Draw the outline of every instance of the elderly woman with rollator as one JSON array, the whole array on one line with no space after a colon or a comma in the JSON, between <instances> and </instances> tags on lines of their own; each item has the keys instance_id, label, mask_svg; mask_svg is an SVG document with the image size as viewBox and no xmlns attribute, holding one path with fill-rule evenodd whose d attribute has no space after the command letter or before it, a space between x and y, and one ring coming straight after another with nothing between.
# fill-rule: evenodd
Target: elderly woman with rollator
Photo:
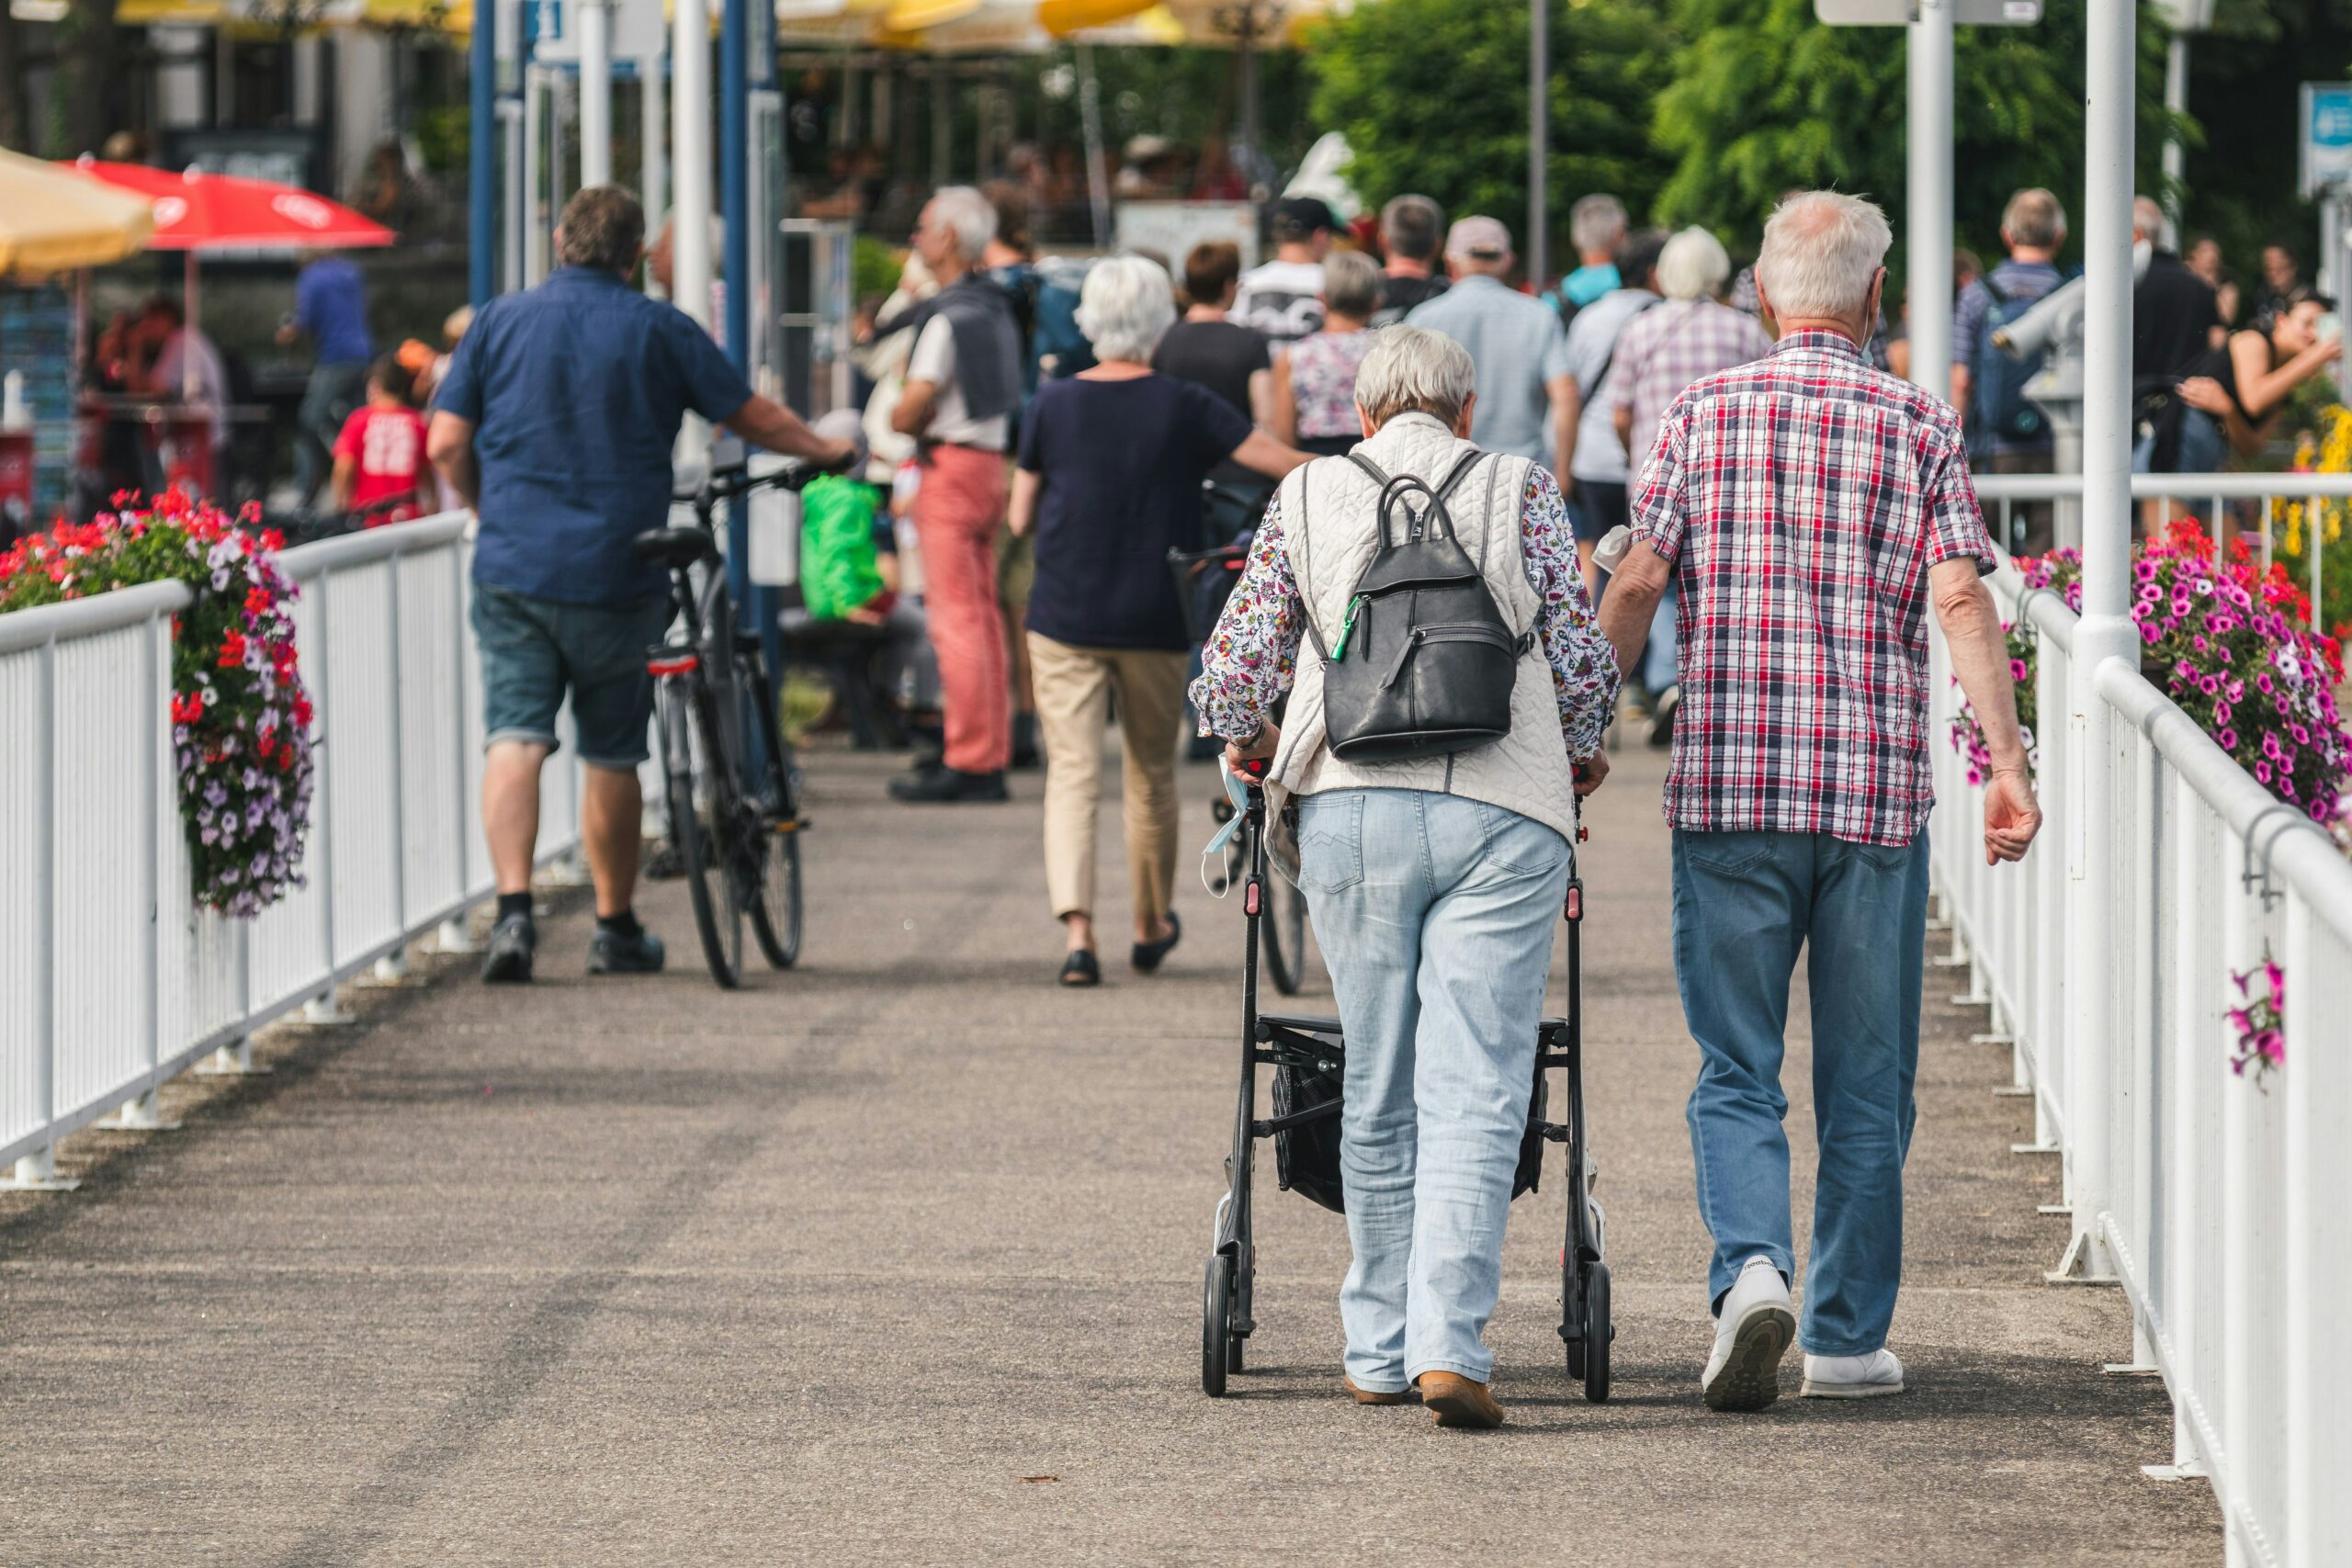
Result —
<instances>
[{"instance_id":1,"label":"elderly woman with rollator","mask_svg":"<svg viewBox=\"0 0 2352 1568\"><path fill-rule=\"evenodd\" d=\"M1784 199L1768 224L1755 279L1780 337L1764 357L1693 381L1665 410L1631 501L1631 541L1605 598L1602 621L1623 667L1632 668L1669 579L1678 591L1681 702L1665 799L1672 843L1673 946L1681 998L1702 1066L1688 1108L1701 1213L1715 1242L1708 1285L1716 1322L1702 1393L1714 1410L1758 1410L1777 1399L1779 1364L1794 1338L1804 1345L1804 1396L1857 1398L1901 1393L1905 1369L1886 1346L1902 1269L1902 1175L1914 1120L1931 810L1926 614L1932 608L1992 756L1982 831L1987 863L2021 859L2039 829L2001 625L1981 579L1996 562L1967 468L1961 419L1940 398L1872 367L1863 349L1878 314L1891 231L1877 207L1851 196L1810 191ZM1781 1068L1790 985L1801 948L1806 954L1818 1159L1813 1235L1801 1323L1789 1289L1795 1275Z\"/></svg>"},{"instance_id":2,"label":"elderly woman with rollator","mask_svg":"<svg viewBox=\"0 0 2352 1568\"><path fill-rule=\"evenodd\" d=\"M1364 440L1347 456L1320 457L1287 476L1267 513L1191 692L1205 732L1226 739L1234 763L1272 758L1272 786L1297 797L1299 878L1331 974L1347 1043L1340 1165L1353 1260L1340 1298L1347 1341L1343 1386L1361 1404L1396 1404L1418 1394L1440 1425L1490 1427L1502 1422L1483 1333L1497 1303L1506 1216L1527 1114L1552 944L1572 866L1577 800L1607 772L1600 747L1619 681L1581 581L1574 537L1553 476L1525 457L1482 453L1468 441L1476 378L1468 353L1440 333L1399 325L1383 331L1363 360L1353 390ZM1407 648L1464 636L1459 626L1416 626L1410 639L1385 604L1362 624L1369 568L1386 557L1381 518L1412 479L1439 492L1464 560L1452 592L1483 584L1498 699L1508 694L1500 737L1441 754L1369 761L1349 726L1348 637L1382 639L1375 661L1402 669ZM1287 721L1278 733L1271 716L1287 691Z\"/></svg>"}]
</instances>

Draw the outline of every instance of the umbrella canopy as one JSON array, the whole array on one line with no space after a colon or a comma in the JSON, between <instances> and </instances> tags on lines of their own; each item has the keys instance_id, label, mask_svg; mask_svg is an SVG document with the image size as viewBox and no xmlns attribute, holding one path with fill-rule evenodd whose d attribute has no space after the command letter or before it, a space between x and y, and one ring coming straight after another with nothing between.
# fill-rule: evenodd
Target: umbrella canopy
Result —
<instances>
[{"instance_id":1,"label":"umbrella canopy","mask_svg":"<svg viewBox=\"0 0 2352 1568\"><path fill-rule=\"evenodd\" d=\"M87 159L62 165L90 181L135 192L153 200L155 230L146 242L147 249L169 251L336 249L384 246L394 243L393 231L349 208L300 188L275 182L208 174L193 169L180 173Z\"/></svg>"},{"instance_id":2,"label":"umbrella canopy","mask_svg":"<svg viewBox=\"0 0 2352 1568\"><path fill-rule=\"evenodd\" d=\"M137 252L157 225L151 201L130 192L109 188L62 171L47 163L0 150L0 274L33 276L111 263Z\"/></svg>"}]
</instances>

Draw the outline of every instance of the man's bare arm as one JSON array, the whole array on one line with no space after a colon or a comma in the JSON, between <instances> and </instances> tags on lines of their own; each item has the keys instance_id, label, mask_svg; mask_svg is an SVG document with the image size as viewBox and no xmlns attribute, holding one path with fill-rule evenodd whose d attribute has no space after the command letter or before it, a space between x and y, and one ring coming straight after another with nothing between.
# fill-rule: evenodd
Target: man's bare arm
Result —
<instances>
[{"instance_id":1,"label":"man's bare arm","mask_svg":"<svg viewBox=\"0 0 2352 1568\"><path fill-rule=\"evenodd\" d=\"M1560 376L1548 381L1546 388L1554 425L1554 476L1564 494L1570 489L1568 468L1574 446L1577 421L1581 408L1575 379L1572 376Z\"/></svg>"},{"instance_id":2,"label":"man's bare arm","mask_svg":"<svg viewBox=\"0 0 2352 1568\"><path fill-rule=\"evenodd\" d=\"M473 509L478 502L479 468L473 446L474 423L452 413L436 411L432 416L427 435L427 456L450 497L458 504Z\"/></svg>"},{"instance_id":3,"label":"man's bare arm","mask_svg":"<svg viewBox=\"0 0 2352 1568\"><path fill-rule=\"evenodd\" d=\"M821 467L831 467L845 463L855 454L854 444L820 436L792 411L766 397L756 394L722 422L726 427L747 441L788 457L798 457Z\"/></svg>"},{"instance_id":4,"label":"man's bare arm","mask_svg":"<svg viewBox=\"0 0 2352 1568\"><path fill-rule=\"evenodd\" d=\"M910 379L904 383L900 398L890 412L890 424L895 433L919 437L930 424L935 407L938 389L936 384L927 380Z\"/></svg>"},{"instance_id":5,"label":"man's bare arm","mask_svg":"<svg viewBox=\"0 0 2352 1568\"><path fill-rule=\"evenodd\" d=\"M1611 580L1600 611L1600 630L1611 646L1622 675L1630 675L1639 665L1657 606L1661 603L1672 568L1646 539L1634 542Z\"/></svg>"},{"instance_id":6,"label":"man's bare arm","mask_svg":"<svg viewBox=\"0 0 2352 1568\"><path fill-rule=\"evenodd\" d=\"M1993 770L1986 783L1984 837L1987 863L2021 859L2040 827L2042 818L2029 777L2028 761L2017 711L2007 642L1996 608L1971 558L1958 558L1938 563L1930 572L1930 595L1963 694L1984 734Z\"/></svg>"}]
</instances>

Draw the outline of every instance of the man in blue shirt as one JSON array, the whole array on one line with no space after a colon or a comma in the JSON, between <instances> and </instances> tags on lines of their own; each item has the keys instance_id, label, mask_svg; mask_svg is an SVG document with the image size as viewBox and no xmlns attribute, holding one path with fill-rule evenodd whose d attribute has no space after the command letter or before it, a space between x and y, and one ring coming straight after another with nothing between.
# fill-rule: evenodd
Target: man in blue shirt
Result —
<instances>
[{"instance_id":1,"label":"man in blue shirt","mask_svg":"<svg viewBox=\"0 0 2352 1568\"><path fill-rule=\"evenodd\" d=\"M662 966L662 945L637 922L631 908L642 806L636 767L645 759L653 694L645 651L662 638L671 615L667 574L637 559L632 537L666 523L672 486L671 452L689 410L759 446L829 467L854 457L852 444L819 436L791 412L755 393L700 325L672 306L647 299L628 283L644 251L644 212L632 194L613 186L582 190L564 208L556 239L560 266L537 288L492 299L474 316L435 398L427 450L445 483L478 513L471 615L481 658L488 740L481 807L501 900L482 976L489 981L528 981L536 948L529 899L542 764L558 744L554 719L569 690L585 782L581 821L599 915L588 964L590 973L651 972Z\"/></svg>"},{"instance_id":2,"label":"man in blue shirt","mask_svg":"<svg viewBox=\"0 0 2352 1568\"><path fill-rule=\"evenodd\" d=\"M303 507L309 505L331 466L333 448L349 414L365 400L367 371L375 353L367 321L364 281L356 264L332 253L304 252L296 288L296 310L277 334L280 344L290 344L305 334L314 342L315 362L299 413L296 444L297 481Z\"/></svg>"}]
</instances>

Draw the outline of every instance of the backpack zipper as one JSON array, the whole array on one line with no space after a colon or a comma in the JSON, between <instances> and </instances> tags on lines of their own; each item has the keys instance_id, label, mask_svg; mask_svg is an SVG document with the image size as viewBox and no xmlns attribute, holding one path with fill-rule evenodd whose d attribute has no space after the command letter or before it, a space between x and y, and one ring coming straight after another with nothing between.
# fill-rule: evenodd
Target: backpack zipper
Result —
<instances>
[{"instance_id":1,"label":"backpack zipper","mask_svg":"<svg viewBox=\"0 0 2352 1568\"><path fill-rule=\"evenodd\" d=\"M1416 627L1400 644L1396 655L1381 684L1384 691L1399 680L1406 662L1416 646L1434 642L1482 642L1508 650L1515 647L1514 641L1505 634L1484 623L1451 623Z\"/></svg>"}]
</instances>

